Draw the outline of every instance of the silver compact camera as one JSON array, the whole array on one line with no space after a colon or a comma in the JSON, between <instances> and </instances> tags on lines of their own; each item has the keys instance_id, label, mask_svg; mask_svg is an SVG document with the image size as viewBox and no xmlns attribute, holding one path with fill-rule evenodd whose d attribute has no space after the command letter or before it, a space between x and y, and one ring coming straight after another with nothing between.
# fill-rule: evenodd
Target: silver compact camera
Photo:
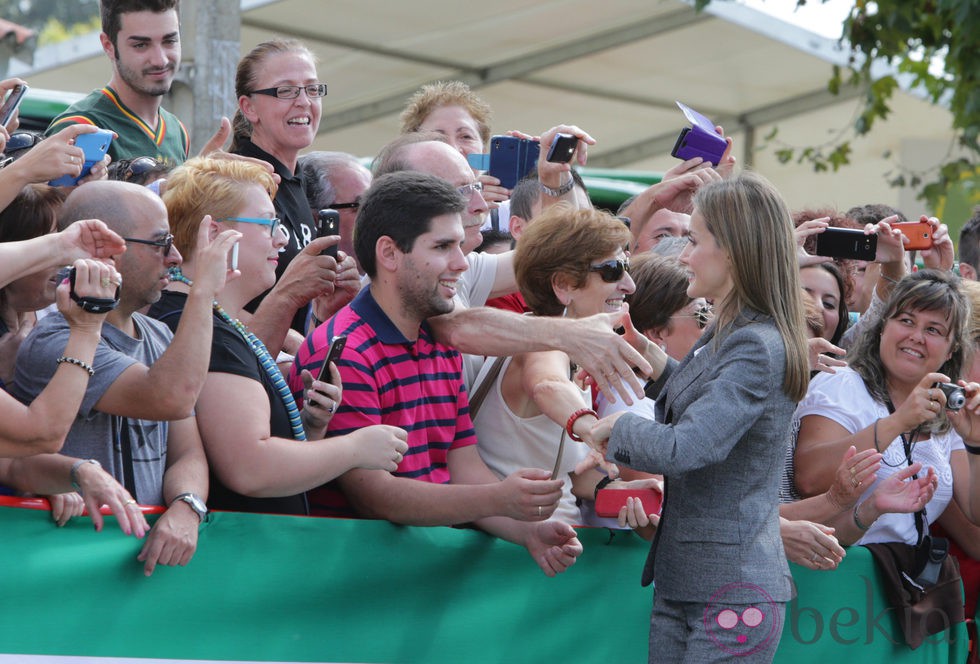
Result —
<instances>
[{"instance_id":1,"label":"silver compact camera","mask_svg":"<svg viewBox=\"0 0 980 664\"><path fill-rule=\"evenodd\" d=\"M965 405L966 401L965 393L962 387L951 383L936 383L934 387L939 388L945 394L947 402L946 409L952 411L958 411Z\"/></svg>"}]
</instances>

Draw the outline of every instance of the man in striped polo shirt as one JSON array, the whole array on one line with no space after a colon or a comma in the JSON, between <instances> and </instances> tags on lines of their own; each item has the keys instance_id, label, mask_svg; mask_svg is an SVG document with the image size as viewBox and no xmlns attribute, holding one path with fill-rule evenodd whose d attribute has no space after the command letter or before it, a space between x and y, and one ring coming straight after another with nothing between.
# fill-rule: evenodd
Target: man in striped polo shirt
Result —
<instances>
[{"instance_id":1,"label":"man in striped polo shirt","mask_svg":"<svg viewBox=\"0 0 980 664\"><path fill-rule=\"evenodd\" d=\"M395 472L353 469L337 480L343 495L330 486L311 492L311 505L322 513L353 512L361 516L414 525L449 525L472 523L490 533L524 546L549 577L573 565L582 548L572 527L549 519L561 496L561 480L551 480L548 469L523 469L499 481L478 456L458 351L435 340L427 318L452 311L460 276L468 268L462 249L464 234L460 214L466 207L456 188L440 178L408 170L379 177L362 198L353 244L360 263L372 281L352 302L309 336L300 349L290 376L290 386L302 397L301 370L319 371L332 338L345 334L348 341L338 363L344 389L342 404L328 426L329 435L338 435L373 424L387 424L408 430L409 448Z\"/></svg>"}]
</instances>

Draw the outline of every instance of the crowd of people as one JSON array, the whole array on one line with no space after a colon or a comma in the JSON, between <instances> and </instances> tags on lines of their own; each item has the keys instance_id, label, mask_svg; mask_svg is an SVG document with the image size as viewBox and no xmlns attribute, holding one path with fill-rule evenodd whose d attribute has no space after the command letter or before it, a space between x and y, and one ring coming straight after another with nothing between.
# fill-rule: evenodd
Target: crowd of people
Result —
<instances>
[{"instance_id":1,"label":"crowd of people","mask_svg":"<svg viewBox=\"0 0 980 664\"><path fill-rule=\"evenodd\" d=\"M924 216L933 244L916 255L897 226L902 213L882 205L794 211L764 176L736 169L732 138L718 163L684 160L616 212L594 209L578 172L596 139L575 125L559 124L531 137L541 143L538 167L511 190L466 160L490 147L492 109L462 82L427 84L406 102L400 134L378 149L370 171L353 154L312 151L326 93L313 52L296 40L275 40L256 45L239 61L236 77L237 111L195 157L180 119L160 106L180 63L179 0L103 0L101 41L113 69L109 82L55 118L45 136L0 127L0 149L9 159L0 173L0 483L10 492L47 496L59 526L86 512L100 531L106 508L124 533L144 540L138 558L149 576L157 565L187 565L210 509L369 518L421 526L471 526L524 547L547 576L565 572L583 552L574 527L594 524L632 530L653 542L642 582L657 584L650 636L651 661L715 661L727 652L704 618L716 591L733 583L762 589L779 610L764 617L777 627L791 594L789 561L816 570L834 570L853 543L917 542L934 522L964 561L979 558L980 388L980 213L964 226L958 265L946 225ZM830 228L860 229L878 240L870 261L816 255L816 237ZM78 138L101 128L115 133L107 157L85 174ZM593 508L601 492L630 491L613 518L598 516ZM559 135L578 140L571 164L545 158ZM969 616L975 611L980 574L964 562ZM757 597L736 590L721 608L742 615ZM338 212L337 234L322 233L320 210ZM751 649L760 662L773 658L778 638ZM140 506L163 507L151 526ZM71 188L48 185L62 176L80 179ZM327 364L328 349L342 336L343 349ZM965 404L951 403L950 385L961 389ZM24 81L0 81L4 93Z\"/></svg>"}]
</instances>

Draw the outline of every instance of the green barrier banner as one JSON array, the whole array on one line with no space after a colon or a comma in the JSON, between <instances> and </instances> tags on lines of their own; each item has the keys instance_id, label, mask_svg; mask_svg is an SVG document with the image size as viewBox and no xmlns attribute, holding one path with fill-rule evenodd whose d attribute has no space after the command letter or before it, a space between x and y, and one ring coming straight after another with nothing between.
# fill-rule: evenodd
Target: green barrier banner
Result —
<instances>
[{"instance_id":1,"label":"green barrier banner","mask_svg":"<svg viewBox=\"0 0 980 664\"><path fill-rule=\"evenodd\" d=\"M429 662L646 662L651 591L638 584L648 544L633 534L591 528L578 531L586 551L574 567L556 578L545 578L523 548L466 529L401 527L384 522L218 513L202 527L197 553L187 568L159 568L147 579L136 557L142 543L119 532L110 516L102 533L95 533L88 518L76 518L63 529L55 528L47 512L0 506L0 527L5 536L0 552L0 585L5 597L0 624L0 662L34 662L26 655L45 656L43 662L68 661L68 657L275 662ZM867 552L858 546L836 572L814 572L793 566L799 597L787 607L777 662L884 662L964 662L968 643L963 625L931 638L917 651L908 650L878 588L878 575Z\"/></svg>"}]
</instances>

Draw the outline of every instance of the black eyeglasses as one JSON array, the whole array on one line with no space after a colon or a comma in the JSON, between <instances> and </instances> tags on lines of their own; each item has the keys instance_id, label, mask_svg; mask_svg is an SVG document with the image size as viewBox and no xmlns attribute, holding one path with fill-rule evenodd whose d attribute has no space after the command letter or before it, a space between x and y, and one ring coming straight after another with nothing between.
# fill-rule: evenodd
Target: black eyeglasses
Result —
<instances>
[{"instance_id":1,"label":"black eyeglasses","mask_svg":"<svg viewBox=\"0 0 980 664\"><path fill-rule=\"evenodd\" d=\"M620 259L616 259L603 262L589 267L589 272L597 272L603 281L609 283L613 283L618 282L622 278L624 274L629 272L629 264L628 260Z\"/></svg>"},{"instance_id":2,"label":"black eyeglasses","mask_svg":"<svg viewBox=\"0 0 980 664\"><path fill-rule=\"evenodd\" d=\"M157 240L148 240L126 237L122 239L126 242L130 242L152 246L163 249L163 256L165 257L169 255L172 249L174 242L174 237L171 233Z\"/></svg>"},{"instance_id":3,"label":"black eyeglasses","mask_svg":"<svg viewBox=\"0 0 980 664\"><path fill-rule=\"evenodd\" d=\"M348 209L355 209L359 208L360 204L360 199L359 197L352 202L346 203L335 203L330 206L329 207L335 210Z\"/></svg>"},{"instance_id":4,"label":"black eyeglasses","mask_svg":"<svg viewBox=\"0 0 980 664\"><path fill-rule=\"evenodd\" d=\"M248 94L260 94L275 97L279 99L294 99L298 97L301 90L305 90L306 96L312 99L326 96L327 92L327 84L321 83L301 86L293 85L282 85L269 88L253 90Z\"/></svg>"}]
</instances>

